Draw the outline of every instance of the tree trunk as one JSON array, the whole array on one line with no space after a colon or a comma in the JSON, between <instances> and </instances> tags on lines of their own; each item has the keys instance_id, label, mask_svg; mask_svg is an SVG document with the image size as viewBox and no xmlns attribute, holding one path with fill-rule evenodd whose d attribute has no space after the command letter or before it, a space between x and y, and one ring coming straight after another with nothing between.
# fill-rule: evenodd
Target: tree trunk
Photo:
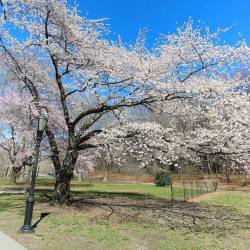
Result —
<instances>
[{"instance_id":1,"label":"tree trunk","mask_svg":"<svg viewBox=\"0 0 250 250\"><path fill-rule=\"evenodd\" d=\"M225 173L226 176L226 180L228 185L231 181L230 179L230 175L227 171L226 174Z\"/></svg>"},{"instance_id":2,"label":"tree trunk","mask_svg":"<svg viewBox=\"0 0 250 250\"><path fill-rule=\"evenodd\" d=\"M105 165L105 170L103 180L103 182L108 182L108 165Z\"/></svg>"},{"instance_id":3,"label":"tree trunk","mask_svg":"<svg viewBox=\"0 0 250 250\"><path fill-rule=\"evenodd\" d=\"M6 177L10 177L11 173L11 168L12 167L8 166L5 174Z\"/></svg>"},{"instance_id":4,"label":"tree trunk","mask_svg":"<svg viewBox=\"0 0 250 250\"><path fill-rule=\"evenodd\" d=\"M62 170L58 173L56 173L56 180L54 192L53 201L62 204L67 203L65 204L69 204L71 199L70 182L73 176L73 174L68 171L66 170L68 169L63 169L65 170Z\"/></svg>"},{"instance_id":5,"label":"tree trunk","mask_svg":"<svg viewBox=\"0 0 250 250\"><path fill-rule=\"evenodd\" d=\"M12 174L11 177L11 181L13 184L17 184L17 175Z\"/></svg>"},{"instance_id":6,"label":"tree trunk","mask_svg":"<svg viewBox=\"0 0 250 250\"><path fill-rule=\"evenodd\" d=\"M55 186L53 198L53 201L57 203L70 205L71 199L70 183L73 177L73 172L76 161L78 156L78 152L68 150L68 152L67 152L64 160L63 163L60 168L55 167L55 172L56 176L55 177L56 181Z\"/></svg>"},{"instance_id":7,"label":"tree trunk","mask_svg":"<svg viewBox=\"0 0 250 250\"><path fill-rule=\"evenodd\" d=\"M17 180L19 176L21 169L20 165L19 167L13 167L11 171L10 178L11 176L11 182L15 184L17 183Z\"/></svg>"}]
</instances>

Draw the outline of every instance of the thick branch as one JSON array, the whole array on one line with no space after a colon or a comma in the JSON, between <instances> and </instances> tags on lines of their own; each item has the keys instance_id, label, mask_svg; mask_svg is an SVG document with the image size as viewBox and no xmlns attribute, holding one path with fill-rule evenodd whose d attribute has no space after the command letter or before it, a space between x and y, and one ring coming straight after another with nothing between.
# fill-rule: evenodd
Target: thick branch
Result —
<instances>
[{"instance_id":1,"label":"thick branch","mask_svg":"<svg viewBox=\"0 0 250 250\"><path fill-rule=\"evenodd\" d=\"M66 100L66 96L64 88L62 83L61 76L59 72L59 68L58 63L55 57L55 55L51 54L50 51L48 51L55 71L55 79L59 89L61 98L61 103L64 114L64 116L67 126L70 127L70 120L69 113ZM45 37L48 44L49 33L48 28L48 26L49 16L50 12L48 10L45 22Z\"/></svg>"},{"instance_id":2,"label":"thick branch","mask_svg":"<svg viewBox=\"0 0 250 250\"><path fill-rule=\"evenodd\" d=\"M132 107L145 104L148 103L156 101L151 98L153 97L148 97L141 100L137 101L126 102L117 104L110 106L106 104L104 104L98 107L87 110L78 115L72 123L73 126L77 125L83 118L89 115L94 114L100 113L106 111L110 111L118 109L124 107Z\"/></svg>"},{"instance_id":3,"label":"thick branch","mask_svg":"<svg viewBox=\"0 0 250 250\"><path fill-rule=\"evenodd\" d=\"M102 145L87 144L82 144L78 146L77 149L79 151L86 150L87 149L96 148Z\"/></svg>"},{"instance_id":4,"label":"thick branch","mask_svg":"<svg viewBox=\"0 0 250 250\"><path fill-rule=\"evenodd\" d=\"M94 136L102 132L102 130L92 130L94 131L90 131L89 133L82 137L78 140L78 144L80 144L84 142L89 140L90 139Z\"/></svg>"}]
</instances>

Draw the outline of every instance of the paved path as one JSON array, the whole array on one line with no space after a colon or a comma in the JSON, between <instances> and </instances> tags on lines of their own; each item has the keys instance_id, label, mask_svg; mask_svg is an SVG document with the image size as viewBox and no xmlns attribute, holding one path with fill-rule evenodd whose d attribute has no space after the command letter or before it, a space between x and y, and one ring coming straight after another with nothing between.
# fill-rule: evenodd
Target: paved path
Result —
<instances>
[{"instance_id":1,"label":"paved path","mask_svg":"<svg viewBox=\"0 0 250 250\"><path fill-rule=\"evenodd\" d=\"M14 240L7 235L1 232L0 233L0 250L28 250L22 246Z\"/></svg>"}]
</instances>

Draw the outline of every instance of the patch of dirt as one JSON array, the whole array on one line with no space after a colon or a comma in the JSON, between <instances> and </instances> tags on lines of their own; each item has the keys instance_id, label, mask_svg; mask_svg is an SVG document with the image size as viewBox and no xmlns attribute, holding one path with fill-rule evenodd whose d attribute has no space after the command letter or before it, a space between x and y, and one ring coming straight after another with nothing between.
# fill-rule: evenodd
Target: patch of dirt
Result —
<instances>
[{"instance_id":1,"label":"patch of dirt","mask_svg":"<svg viewBox=\"0 0 250 250\"><path fill-rule=\"evenodd\" d=\"M208 193L201 195L197 197L195 197L191 199L188 200L188 202L198 202L205 201L211 198L212 197L213 197L219 194L219 192L211 192L213 193Z\"/></svg>"},{"instance_id":2,"label":"patch of dirt","mask_svg":"<svg viewBox=\"0 0 250 250\"><path fill-rule=\"evenodd\" d=\"M146 226L149 224L154 224L160 226L167 226L174 229L177 228L185 228L189 230L200 231L219 232L223 234L229 231L241 229L250 229L250 216L239 214L233 208L217 207L213 207L213 208L193 202L184 202L176 201L173 203L167 201L145 200L138 200L122 197L117 197L115 198L109 198L81 199L75 200L72 204L72 206L79 210L87 212L92 220L100 222L107 220L114 222L112 223L136 222ZM214 194L206 194L209 195L216 195ZM202 198L207 199L207 196Z\"/></svg>"}]
</instances>

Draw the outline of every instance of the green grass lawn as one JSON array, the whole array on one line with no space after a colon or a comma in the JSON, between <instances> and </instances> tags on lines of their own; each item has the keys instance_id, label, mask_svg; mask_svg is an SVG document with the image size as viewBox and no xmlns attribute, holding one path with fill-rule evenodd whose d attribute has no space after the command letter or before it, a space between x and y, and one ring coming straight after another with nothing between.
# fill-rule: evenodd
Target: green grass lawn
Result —
<instances>
[{"instance_id":1,"label":"green grass lawn","mask_svg":"<svg viewBox=\"0 0 250 250\"><path fill-rule=\"evenodd\" d=\"M157 187L151 183L146 184L116 183L92 182L80 182L74 179L71 184L71 190L75 191L75 195L79 194L82 195L85 193L89 194L92 193L92 196L99 195L103 195L104 196L106 192L109 196L113 194L113 195L121 193L125 193L130 196L136 198L140 195L140 198L156 198L171 199L171 191L170 186L164 187ZM37 186L41 188L41 187L52 190L54 185L54 180L51 178L37 178L36 182ZM184 191L183 187L179 187L174 185L173 188L173 199L178 200L184 200ZM193 189L186 187L185 190L185 197L188 198L202 194L200 190ZM0 187L12 187L13 185L10 180L6 179L0 179ZM28 187L28 183L21 182L16 185L16 187L24 188Z\"/></svg>"},{"instance_id":2,"label":"green grass lawn","mask_svg":"<svg viewBox=\"0 0 250 250\"><path fill-rule=\"evenodd\" d=\"M109 249L135 249L190 250L231 249L248 250L250 245L249 229L240 228L232 231L228 230L221 232L217 229L211 230L198 230L194 228L180 227L169 226L166 220L156 218L162 215L157 209L152 211L145 206L139 209L133 206L134 203L146 204L150 207L160 202L164 204L170 197L170 189L147 184L126 184L104 183L82 183L74 182L72 189L76 197L82 197L88 201L97 202L97 205L85 203L68 208L64 207L52 206L42 200L44 192L50 193L52 188L50 180L42 181L41 178L38 182L38 189L36 193L36 201L33 220L35 222L43 211L51 213L41 221L36 229L35 235L22 235L17 232L23 222L25 197L25 194L0 194L0 230L12 236L29 249L65 250L90 249L96 250ZM250 193L230 192L220 192L209 197L207 201L203 201L195 206L201 207L208 206L214 208L218 208L227 215L227 209L228 207L237 214L243 214L250 217ZM189 203L180 203L184 212L189 207ZM112 214L112 209L119 209L117 214ZM118 207L111 207L114 202ZM154 218L154 212L156 216L152 221L148 219ZM182 197L181 190L178 197ZM21 188L26 184L20 184ZM104 203L112 204L107 206ZM159 223L154 223L154 221L159 221ZM42 190L39 186L43 186Z\"/></svg>"},{"instance_id":3,"label":"green grass lawn","mask_svg":"<svg viewBox=\"0 0 250 250\"><path fill-rule=\"evenodd\" d=\"M136 198L140 195L140 198L156 198L171 199L171 191L170 186L164 187L157 187L151 183L146 184L116 183L92 182L81 182L73 180L71 184L71 190L75 191L75 195L79 194L82 195L85 193L95 195L102 195L104 196L106 192L109 196L113 194L114 195L117 193L125 193L130 196ZM36 185L41 188L41 187L52 190L54 185L54 180L51 178L37 178ZM184 191L183 187L173 186L173 199L180 200L184 199ZM191 198L191 196L196 196L202 194L201 191L196 192L198 191L194 188L191 192L191 188L185 188L185 198ZM13 183L7 179L0 179L0 187L13 187ZM28 183L20 182L14 187L24 188L28 187Z\"/></svg>"},{"instance_id":4,"label":"green grass lawn","mask_svg":"<svg viewBox=\"0 0 250 250\"><path fill-rule=\"evenodd\" d=\"M225 207L229 207L234 208L241 213L250 214L250 193L248 192L226 191L228 192L222 192L210 197L206 202L206 204L213 205L215 205Z\"/></svg>"},{"instance_id":5,"label":"green grass lawn","mask_svg":"<svg viewBox=\"0 0 250 250\"><path fill-rule=\"evenodd\" d=\"M132 198L142 198L140 199L147 198L155 198L155 199L159 198L170 199L171 197L171 192L170 187L157 187L153 184L132 184L124 183L126 184L110 183L97 183L91 182L87 184L75 184L72 188L73 191L79 191L80 195L84 193L84 192L88 194L91 193L94 195L105 195L105 193L109 196L113 194L114 196L117 195L124 194L125 196L129 196ZM183 192L181 188L174 188L174 198L177 199L183 199Z\"/></svg>"}]
</instances>

